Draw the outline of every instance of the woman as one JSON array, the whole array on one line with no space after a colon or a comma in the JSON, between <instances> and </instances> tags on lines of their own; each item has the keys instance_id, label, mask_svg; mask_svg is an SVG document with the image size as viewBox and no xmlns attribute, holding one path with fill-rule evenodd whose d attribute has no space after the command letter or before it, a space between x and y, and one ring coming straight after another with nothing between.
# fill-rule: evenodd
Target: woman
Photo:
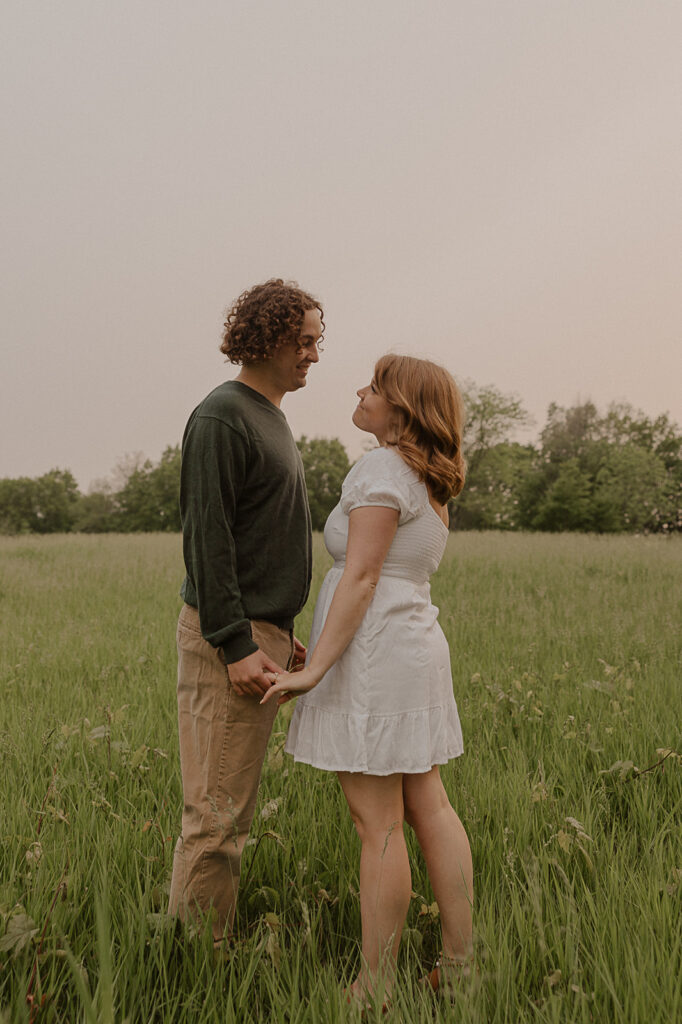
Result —
<instances>
[{"instance_id":1,"label":"woman","mask_svg":"<svg viewBox=\"0 0 682 1024\"><path fill-rule=\"evenodd\" d=\"M380 447L369 452L353 467L344 482L340 503L328 517L323 538L335 562L325 579L316 604L306 667L300 672L279 674L262 702L278 697L280 703L307 690L294 711L286 746L295 759L337 773L361 842L360 885L363 965L350 991L359 1001L391 990L399 943L411 895L411 877L402 821L415 829L439 908L443 932L443 954L427 981L435 990L468 973L472 950L472 862L467 835L443 788L438 767L462 752L461 728L453 695L448 646L430 600L429 578L438 566L448 539L447 501L463 487L465 467L461 452L462 411L459 394L450 373L429 361L390 354L378 360L371 384L359 390L353 423L376 437Z\"/></svg>"}]
</instances>

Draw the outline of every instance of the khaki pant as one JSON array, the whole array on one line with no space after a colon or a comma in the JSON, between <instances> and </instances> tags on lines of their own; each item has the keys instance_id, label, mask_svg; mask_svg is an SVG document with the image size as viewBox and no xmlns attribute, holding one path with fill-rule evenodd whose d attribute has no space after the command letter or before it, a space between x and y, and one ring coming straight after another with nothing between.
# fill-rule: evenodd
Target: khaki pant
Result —
<instances>
[{"instance_id":1,"label":"khaki pant","mask_svg":"<svg viewBox=\"0 0 682 1024\"><path fill-rule=\"evenodd\" d=\"M237 695L232 688L226 668L215 649L201 635L197 609L184 605L178 621L178 717L183 798L182 833L175 847L169 906L169 912L183 919L199 919L210 914L214 939L217 943L231 930L236 906L241 857L253 816L264 756L277 709L277 700L261 706L257 697ZM289 667L293 650L292 635L269 623L255 620L251 625L255 644L284 669Z\"/></svg>"}]
</instances>

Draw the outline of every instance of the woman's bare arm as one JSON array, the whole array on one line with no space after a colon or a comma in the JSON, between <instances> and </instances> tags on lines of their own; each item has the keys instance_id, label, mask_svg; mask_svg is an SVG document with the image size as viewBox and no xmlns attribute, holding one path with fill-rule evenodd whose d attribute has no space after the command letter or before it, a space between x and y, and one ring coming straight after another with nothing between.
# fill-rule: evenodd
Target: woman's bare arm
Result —
<instances>
[{"instance_id":1,"label":"woman's bare arm","mask_svg":"<svg viewBox=\"0 0 682 1024\"><path fill-rule=\"evenodd\" d=\"M385 558L397 530L399 514L397 510L379 506L353 508L349 517L349 529L345 568L336 589L322 632L313 652L309 665L299 672L278 674L276 683L268 690L261 703L265 703L276 694L305 692L313 688L346 649L362 620L373 596Z\"/></svg>"}]
</instances>

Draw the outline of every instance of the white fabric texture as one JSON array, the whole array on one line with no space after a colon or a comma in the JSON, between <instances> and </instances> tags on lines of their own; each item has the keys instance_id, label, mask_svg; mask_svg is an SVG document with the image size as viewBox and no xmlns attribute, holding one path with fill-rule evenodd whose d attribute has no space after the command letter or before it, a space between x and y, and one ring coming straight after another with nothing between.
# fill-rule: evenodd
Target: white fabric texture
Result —
<instances>
[{"instance_id":1,"label":"white fabric texture","mask_svg":"<svg viewBox=\"0 0 682 1024\"><path fill-rule=\"evenodd\" d=\"M344 570L350 512L355 508L373 505L398 509L399 524L371 602L350 645L314 689L297 700L285 748L295 759L325 770L359 772L367 774L422 773L463 753L461 728L453 692L448 644L437 620L438 610L431 602L429 579L440 563L448 537L447 528L429 502L427 489L415 472L391 448L378 448L365 455L351 470L344 483L340 502L331 512L324 530L325 545L335 561L323 583L315 607L308 654L309 658L321 633L337 585Z\"/></svg>"}]
</instances>

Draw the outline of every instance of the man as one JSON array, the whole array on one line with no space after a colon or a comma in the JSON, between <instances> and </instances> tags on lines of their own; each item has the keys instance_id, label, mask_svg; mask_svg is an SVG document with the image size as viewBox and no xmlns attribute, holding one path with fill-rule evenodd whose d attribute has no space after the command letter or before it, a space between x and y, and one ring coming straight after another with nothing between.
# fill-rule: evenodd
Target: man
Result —
<instances>
[{"instance_id":1,"label":"man","mask_svg":"<svg viewBox=\"0 0 682 1024\"><path fill-rule=\"evenodd\" d=\"M232 363L242 365L238 377L215 388L190 416L183 439L180 499L186 576L181 592L185 602L178 623L178 697L180 753L184 803L181 835L175 849L169 911L185 920L209 915L216 945L231 931L236 904L241 856L254 812L261 769L277 706L275 701L261 707L259 701L281 670L303 664L305 649L293 636L293 621L307 599L311 575L311 527L302 462L280 404L285 394L305 387L309 367L319 359L318 348L324 330L323 311L317 300L293 284L276 278L243 293L227 314L221 349Z\"/></svg>"}]
</instances>

